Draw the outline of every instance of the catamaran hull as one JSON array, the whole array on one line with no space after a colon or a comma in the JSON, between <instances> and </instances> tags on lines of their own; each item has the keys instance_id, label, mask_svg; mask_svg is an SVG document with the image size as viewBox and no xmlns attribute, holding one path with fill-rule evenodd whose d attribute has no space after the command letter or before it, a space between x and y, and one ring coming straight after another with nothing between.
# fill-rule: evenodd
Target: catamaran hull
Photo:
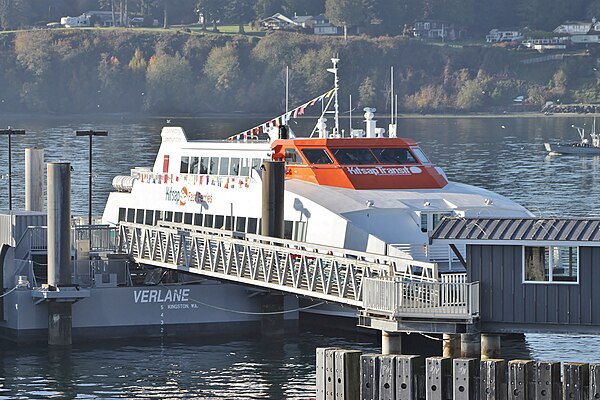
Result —
<instances>
[{"instance_id":1,"label":"catamaran hull","mask_svg":"<svg viewBox=\"0 0 600 400\"><path fill-rule=\"evenodd\" d=\"M207 336L213 334L259 331L261 322L261 296L256 296L257 291L232 284L224 284L211 281L206 281L199 284L101 288L90 288L90 296L72 304L73 341L115 338L186 336ZM4 298L4 321L0 323L0 336L13 341L22 342L41 340L47 340L48 314L47 302L37 304L30 289L21 289L12 292ZM283 307L287 310L297 310L299 301L293 296L285 296ZM284 314L284 319L291 324L298 320L298 311L292 311Z\"/></svg>"}]
</instances>

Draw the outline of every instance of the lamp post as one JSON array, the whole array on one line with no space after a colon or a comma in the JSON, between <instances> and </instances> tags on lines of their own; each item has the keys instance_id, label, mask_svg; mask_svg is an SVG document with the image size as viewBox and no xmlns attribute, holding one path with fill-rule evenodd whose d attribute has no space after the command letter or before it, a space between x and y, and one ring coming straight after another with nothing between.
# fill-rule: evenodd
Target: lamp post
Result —
<instances>
[{"instance_id":1,"label":"lamp post","mask_svg":"<svg viewBox=\"0 0 600 400\"><path fill-rule=\"evenodd\" d=\"M105 131L83 130L76 130L76 136L89 136L89 173L88 208L88 224L91 225L92 223L92 140L93 136L107 136L109 132Z\"/></svg>"},{"instance_id":2,"label":"lamp post","mask_svg":"<svg viewBox=\"0 0 600 400\"><path fill-rule=\"evenodd\" d=\"M0 130L0 134L8 135L8 167L9 171L8 175L9 183L9 211L12 211L12 167L11 150L11 146L12 140L11 142L12 135L24 135L26 130L11 129L10 125L7 129Z\"/></svg>"}]
</instances>

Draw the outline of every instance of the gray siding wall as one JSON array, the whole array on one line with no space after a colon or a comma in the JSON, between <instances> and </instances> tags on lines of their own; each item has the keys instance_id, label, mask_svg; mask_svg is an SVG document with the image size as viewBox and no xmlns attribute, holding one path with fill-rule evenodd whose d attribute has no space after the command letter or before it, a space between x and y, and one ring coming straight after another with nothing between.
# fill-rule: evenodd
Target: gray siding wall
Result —
<instances>
[{"instance_id":1,"label":"gray siding wall","mask_svg":"<svg viewBox=\"0 0 600 400\"><path fill-rule=\"evenodd\" d=\"M468 265L467 271L469 281L480 281L480 315L482 323L554 324L591 325L600 325L600 292L598 288L600 281L600 247L579 247L579 284L522 284L522 246L467 245Z\"/></svg>"}]
</instances>

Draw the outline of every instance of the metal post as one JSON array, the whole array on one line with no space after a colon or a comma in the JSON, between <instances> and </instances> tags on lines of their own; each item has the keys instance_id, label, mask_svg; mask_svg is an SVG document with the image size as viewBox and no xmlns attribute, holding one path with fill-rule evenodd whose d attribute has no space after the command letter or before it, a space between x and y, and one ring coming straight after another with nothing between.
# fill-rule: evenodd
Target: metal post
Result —
<instances>
[{"instance_id":1,"label":"metal post","mask_svg":"<svg viewBox=\"0 0 600 400\"><path fill-rule=\"evenodd\" d=\"M27 148L25 151L25 209L28 211L43 211L44 207L44 150L37 148Z\"/></svg>"},{"instance_id":2,"label":"metal post","mask_svg":"<svg viewBox=\"0 0 600 400\"><path fill-rule=\"evenodd\" d=\"M12 130L10 126L6 129L0 130L0 134L8 135L8 167L9 171L8 175L9 185L9 211L12 211L12 159L11 155L12 139L12 135L23 135L26 133L25 130L19 130L13 129Z\"/></svg>"},{"instance_id":3,"label":"metal post","mask_svg":"<svg viewBox=\"0 0 600 400\"><path fill-rule=\"evenodd\" d=\"M262 176L263 183L262 188L262 235L279 238L283 238L284 222L284 202L285 180L285 163L278 161L265 161L262 166L263 173Z\"/></svg>"},{"instance_id":4,"label":"metal post","mask_svg":"<svg viewBox=\"0 0 600 400\"><path fill-rule=\"evenodd\" d=\"M47 175L48 183L48 260L47 273L49 290L55 290L60 286L70 286L72 282L70 227L70 198L71 186L70 163L48 163ZM53 300L48 303L48 344L53 345L71 345L72 316L70 303Z\"/></svg>"},{"instance_id":5,"label":"metal post","mask_svg":"<svg viewBox=\"0 0 600 400\"><path fill-rule=\"evenodd\" d=\"M105 131L81 130L76 131L76 136L89 136L89 177L88 200L88 224L91 225L92 223L92 147L93 149L92 142L93 144L92 137L95 136L107 136L109 132Z\"/></svg>"}]
</instances>

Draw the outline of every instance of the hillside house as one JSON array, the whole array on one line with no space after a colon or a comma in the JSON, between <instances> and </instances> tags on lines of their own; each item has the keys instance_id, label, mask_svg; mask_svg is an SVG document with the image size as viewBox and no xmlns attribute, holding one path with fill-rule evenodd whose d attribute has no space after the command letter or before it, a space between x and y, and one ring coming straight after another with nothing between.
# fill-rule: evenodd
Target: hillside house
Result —
<instances>
[{"instance_id":1,"label":"hillside house","mask_svg":"<svg viewBox=\"0 0 600 400\"><path fill-rule=\"evenodd\" d=\"M339 31L339 27L335 26L336 25L331 24L327 17L323 14L319 14L313 18L314 22L313 23L313 33L317 35L336 35Z\"/></svg>"},{"instance_id":2,"label":"hillside house","mask_svg":"<svg viewBox=\"0 0 600 400\"><path fill-rule=\"evenodd\" d=\"M457 29L450 22L439 20L416 20L412 29L414 37L426 38L430 39L453 40L461 39L464 35L464 31Z\"/></svg>"},{"instance_id":3,"label":"hillside house","mask_svg":"<svg viewBox=\"0 0 600 400\"><path fill-rule=\"evenodd\" d=\"M523 39L523 33L518 29L509 28L511 29L492 29L486 37L486 42L488 43L511 42L515 42Z\"/></svg>"},{"instance_id":4,"label":"hillside house","mask_svg":"<svg viewBox=\"0 0 600 400\"><path fill-rule=\"evenodd\" d=\"M297 22L286 16L280 13L277 13L272 16L266 18L260 21L261 27L266 30L295 30L300 27Z\"/></svg>"},{"instance_id":5,"label":"hillside house","mask_svg":"<svg viewBox=\"0 0 600 400\"><path fill-rule=\"evenodd\" d=\"M590 31L600 31L600 22L593 18L591 22L581 22L569 21L562 24L555 28L553 32L571 35L579 35L586 34Z\"/></svg>"}]
</instances>

